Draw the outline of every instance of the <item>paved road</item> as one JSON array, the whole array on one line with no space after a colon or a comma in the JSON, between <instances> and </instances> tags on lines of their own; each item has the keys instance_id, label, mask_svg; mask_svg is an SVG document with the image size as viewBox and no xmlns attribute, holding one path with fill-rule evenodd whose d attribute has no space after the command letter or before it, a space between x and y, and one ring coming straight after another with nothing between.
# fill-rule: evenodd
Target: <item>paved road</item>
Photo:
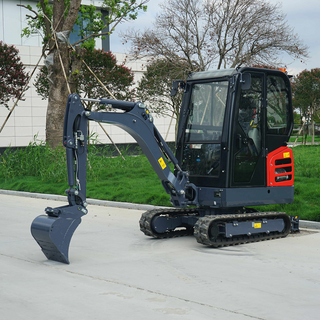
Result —
<instances>
[{"instance_id":1,"label":"paved road","mask_svg":"<svg viewBox=\"0 0 320 320\"><path fill-rule=\"evenodd\" d=\"M220 319L251 319L320 319L320 232L309 230L283 239L218 249L208 248L197 243L193 237L159 240L148 238L139 231L138 222L142 211L92 205L72 239L69 256L71 264L67 265L47 260L30 234L31 221L48 206L54 207L66 204L58 201L20 197L0 194L0 217L1 221L0 240L0 320L42 320L145 319L181 319L185 320Z\"/></svg>"}]
</instances>

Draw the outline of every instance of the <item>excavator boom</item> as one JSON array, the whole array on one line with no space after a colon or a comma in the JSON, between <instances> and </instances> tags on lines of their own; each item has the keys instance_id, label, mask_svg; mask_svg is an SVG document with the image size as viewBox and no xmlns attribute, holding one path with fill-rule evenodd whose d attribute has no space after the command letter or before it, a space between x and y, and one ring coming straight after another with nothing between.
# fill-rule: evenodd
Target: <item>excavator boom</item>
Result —
<instances>
[{"instance_id":1,"label":"excavator boom","mask_svg":"<svg viewBox=\"0 0 320 320\"><path fill-rule=\"evenodd\" d=\"M35 218L31 226L31 233L48 259L66 263L69 263L68 254L70 241L74 232L81 221L81 217L87 213L86 188L87 144L87 124L89 120L114 124L120 127L132 135L139 144L161 181L165 190L171 197L171 201L174 206L183 207L192 204L197 204L196 200L190 201L186 198L185 193L186 188L193 190L192 194L197 194L197 188L188 182L188 173L181 170L176 159L156 128L153 123L153 119L148 109L141 103L104 99L94 100L96 103L110 105L115 109L119 109L124 112L93 112L85 110L78 95L72 93L68 99L65 116L64 127L63 144L66 148L68 180L69 187L66 191L69 205L57 208L45 208L46 215L41 215ZM168 160L172 162L177 172L175 176L168 166Z\"/></svg>"}]
</instances>

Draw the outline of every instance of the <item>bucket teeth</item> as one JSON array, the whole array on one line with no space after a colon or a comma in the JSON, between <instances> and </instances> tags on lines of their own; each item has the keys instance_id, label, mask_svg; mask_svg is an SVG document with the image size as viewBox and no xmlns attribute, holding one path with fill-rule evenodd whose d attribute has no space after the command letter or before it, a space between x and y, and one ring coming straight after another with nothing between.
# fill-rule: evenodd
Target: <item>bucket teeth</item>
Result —
<instances>
[{"instance_id":1,"label":"bucket teeth","mask_svg":"<svg viewBox=\"0 0 320 320\"><path fill-rule=\"evenodd\" d=\"M31 233L34 238L41 248L47 259L69 264L68 252L71 239L74 232L81 222L81 216L85 213L80 206L73 206L72 207L58 208L61 213L59 216L45 215L40 215L33 220L31 227Z\"/></svg>"}]
</instances>

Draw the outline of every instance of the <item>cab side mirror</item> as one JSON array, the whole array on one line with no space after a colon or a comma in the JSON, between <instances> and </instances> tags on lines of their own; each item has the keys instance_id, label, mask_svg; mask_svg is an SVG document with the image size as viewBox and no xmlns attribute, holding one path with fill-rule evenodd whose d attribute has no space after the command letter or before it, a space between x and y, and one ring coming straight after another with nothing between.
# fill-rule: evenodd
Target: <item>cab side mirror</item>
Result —
<instances>
[{"instance_id":1,"label":"cab side mirror","mask_svg":"<svg viewBox=\"0 0 320 320\"><path fill-rule=\"evenodd\" d=\"M184 89L185 87L185 81L181 80L174 80L172 84L171 95L171 96L175 96L176 95L179 88Z\"/></svg>"},{"instance_id":2,"label":"cab side mirror","mask_svg":"<svg viewBox=\"0 0 320 320\"><path fill-rule=\"evenodd\" d=\"M243 90L249 90L251 87L251 74L249 73L242 73L244 74L240 74L240 78L241 88Z\"/></svg>"}]
</instances>

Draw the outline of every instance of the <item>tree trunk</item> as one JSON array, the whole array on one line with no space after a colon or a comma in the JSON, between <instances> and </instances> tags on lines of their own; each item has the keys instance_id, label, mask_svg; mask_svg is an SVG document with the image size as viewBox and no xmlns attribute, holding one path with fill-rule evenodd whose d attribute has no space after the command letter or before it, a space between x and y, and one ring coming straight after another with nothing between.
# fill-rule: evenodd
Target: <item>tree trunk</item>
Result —
<instances>
[{"instance_id":1,"label":"tree trunk","mask_svg":"<svg viewBox=\"0 0 320 320\"><path fill-rule=\"evenodd\" d=\"M308 121L307 124L305 128L305 138L304 143L306 146L307 142L307 138L309 129Z\"/></svg>"},{"instance_id":2,"label":"tree trunk","mask_svg":"<svg viewBox=\"0 0 320 320\"><path fill-rule=\"evenodd\" d=\"M63 40L65 42L59 42L58 47L55 47L55 42L51 39L49 48L52 48L53 62L48 68L49 86L49 94L46 121L46 140L49 145L54 148L62 144L63 132L63 127L66 103L69 93L75 92L77 74L75 74L71 68L71 61L75 59L76 68L78 68L80 57L76 54L72 59L70 58L68 44ZM65 31L67 36L69 30L71 31L78 15L81 0L71 0L67 15L66 14L65 1L53 1L53 25L55 29L51 30L51 24L47 23L46 28L46 35L55 33L55 37L60 32ZM45 13L46 4L45 0L41 0L40 2Z\"/></svg>"},{"instance_id":3,"label":"tree trunk","mask_svg":"<svg viewBox=\"0 0 320 320\"><path fill-rule=\"evenodd\" d=\"M311 115L310 113L311 121L311 144L314 145L315 135L315 123L314 119L316 111L315 113L315 111L316 107L315 109L315 105L313 102L312 105L310 107L310 111Z\"/></svg>"},{"instance_id":4,"label":"tree trunk","mask_svg":"<svg viewBox=\"0 0 320 320\"><path fill-rule=\"evenodd\" d=\"M53 60L53 64L48 69L49 76L50 80L48 105L47 109L46 126L46 140L49 145L54 148L62 144L64 116L67 99L69 92L67 82L65 78L59 56L59 52L63 63L64 69L67 73L70 65L69 60L69 50L67 44L59 43L59 51L56 48L53 53L54 57Z\"/></svg>"},{"instance_id":5,"label":"tree trunk","mask_svg":"<svg viewBox=\"0 0 320 320\"><path fill-rule=\"evenodd\" d=\"M311 144L314 145L315 137L315 130L314 121L314 117L312 114L311 125L311 131L312 139Z\"/></svg>"}]
</instances>

